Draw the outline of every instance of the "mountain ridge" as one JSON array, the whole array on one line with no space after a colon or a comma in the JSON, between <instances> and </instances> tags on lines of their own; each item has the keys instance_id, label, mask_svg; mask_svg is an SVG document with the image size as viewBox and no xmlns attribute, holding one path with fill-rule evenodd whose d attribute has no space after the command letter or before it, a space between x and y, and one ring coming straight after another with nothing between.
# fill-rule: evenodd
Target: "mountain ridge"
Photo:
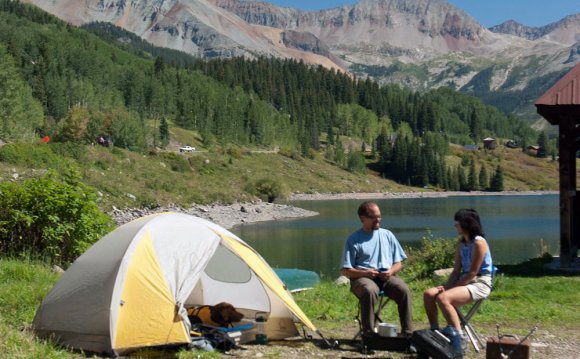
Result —
<instances>
[{"instance_id":1,"label":"mountain ridge","mask_svg":"<svg viewBox=\"0 0 580 359\"><path fill-rule=\"evenodd\" d=\"M537 28L525 26L512 21L487 29L467 13L444 0L361 0L353 5L315 11L309 11L276 6L266 2L230 0L152 0L138 4L108 0L56 0L48 3L40 0L25 0L74 24L101 21L111 22L140 36L155 45L184 51L200 58L267 57L293 58L308 63L351 73L359 77L369 76L381 84L394 83L420 90L445 86L485 98L524 98L501 106L506 112L515 112L531 119L538 118L532 106L537 90L545 90L556 81L563 71L580 61L580 14L568 16L559 21ZM537 77L543 79L541 87L531 85ZM485 82L476 84L479 91L473 92L474 83L481 79ZM499 106L497 100L488 104Z\"/></svg>"}]
</instances>

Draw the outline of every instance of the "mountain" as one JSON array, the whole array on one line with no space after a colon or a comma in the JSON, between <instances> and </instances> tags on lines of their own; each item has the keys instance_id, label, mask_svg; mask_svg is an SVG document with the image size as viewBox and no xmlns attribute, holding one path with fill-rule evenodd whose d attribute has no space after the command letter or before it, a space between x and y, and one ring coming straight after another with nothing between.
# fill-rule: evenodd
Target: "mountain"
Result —
<instances>
[{"instance_id":1,"label":"mountain","mask_svg":"<svg viewBox=\"0 0 580 359\"><path fill-rule=\"evenodd\" d=\"M418 90L447 86L481 98L507 112L516 112L532 119L538 118L531 103L580 59L580 14L568 16L560 21L538 28L529 27L512 21L487 29L468 14L444 0L361 0L354 5L316 11L307 11L277 6L264 2L231 0L154 0L131 2L124 0L26 0L76 25L97 21L111 22L156 45L181 50L199 57L208 58L242 56L248 58L267 56L298 59L308 63L346 71L360 77L370 76L380 83L396 83Z\"/></svg>"},{"instance_id":2,"label":"mountain","mask_svg":"<svg viewBox=\"0 0 580 359\"><path fill-rule=\"evenodd\" d=\"M509 20L499 25L494 26L488 29L495 33L512 35L524 38L530 40L537 40L542 38L564 44L572 45L580 41L579 26L580 28L580 13L578 14L568 16L561 20L541 27L528 27L513 20Z\"/></svg>"},{"instance_id":3,"label":"mountain","mask_svg":"<svg viewBox=\"0 0 580 359\"><path fill-rule=\"evenodd\" d=\"M322 44L310 34L265 27L246 22L234 14L218 7L207 1L201 0L170 1L158 0L133 2L122 0L59 0L47 2L38 0L27 0L23 2L31 3L75 25L80 25L92 22L109 22L136 34L154 45L183 51L202 58L221 58L268 56L299 59L307 63L318 64L328 68L344 69L340 61Z\"/></svg>"}]
</instances>

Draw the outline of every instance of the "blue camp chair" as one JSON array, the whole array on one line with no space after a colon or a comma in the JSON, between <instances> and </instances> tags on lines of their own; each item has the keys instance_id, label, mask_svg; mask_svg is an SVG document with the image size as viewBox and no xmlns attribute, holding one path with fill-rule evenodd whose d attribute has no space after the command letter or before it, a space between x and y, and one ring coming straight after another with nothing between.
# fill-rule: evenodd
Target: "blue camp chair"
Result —
<instances>
[{"instance_id":1,"label":"blue camp chair","mask_svg":"<svg viewBox=\"0 0 580 359\"><path fill-rule=\"evenodd\" d=\"M481 338L473 326L470 322L471 319L478 310L483 303L489 297L472 302L471 306L465 315L462 312L460 308L456 308L457 313L460 319L461 325L464 331L467 335L469 340L473 346L475 351L479 353L481 349L485 347L485 345ZM491 276L492 274L492 291L494 286L494 284L498 269L496 266L493 266Z\"/></svg>"}]
</instances>

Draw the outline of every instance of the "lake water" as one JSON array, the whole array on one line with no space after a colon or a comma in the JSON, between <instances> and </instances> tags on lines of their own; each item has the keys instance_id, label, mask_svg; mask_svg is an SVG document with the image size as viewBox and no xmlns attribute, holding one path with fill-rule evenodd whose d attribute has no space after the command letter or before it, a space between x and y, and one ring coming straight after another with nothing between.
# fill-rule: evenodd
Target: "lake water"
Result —
<instances>
[{"instance_id":1,"label":"lake water","mask_svg":"<svg viewBox=\"0 0 580 359\"><path fill-rule=\"evenodd\" d=\"M543 244L547 246L550 253L557 254L559 250L559 195L515 195L511 196L458 196L442 198L429 198L385 199L377 200L383 216L381 226L390 229L404 246L418 247L422 237L428 228L435 238L456 238L453 216L459 208L474 208L480 213L486 237L490 245L494 262L498 264L516 264L538 255ZM331 200L327 201L295 201L292 205L321 213L317 216L305 218L273 221L237 226L231 230L259 252L273 268L296 268L313 271L323 277L333 279L338 276L344 242L348 235L361 226L356 212L361 200Z\"/></svg>"}]
</instances>

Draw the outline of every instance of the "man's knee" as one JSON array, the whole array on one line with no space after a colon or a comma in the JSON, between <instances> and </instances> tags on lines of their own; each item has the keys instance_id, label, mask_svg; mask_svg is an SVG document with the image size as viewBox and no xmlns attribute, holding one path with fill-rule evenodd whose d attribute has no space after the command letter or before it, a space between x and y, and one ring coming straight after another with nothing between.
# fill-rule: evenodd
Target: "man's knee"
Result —
<instances>
[{"instance_id":1,"label":"man's knee","mask_svg":"<svg viewBox=\"0 0 580 359\"><path fill-rule=\"evenodd\" d=\"M359 300L363 300L371 298L378 298L378 288L372 286L366 285L355 285L351 286L351 291Z\"/></svg>"},{"instance_id":2,"label":"man's knee","mask_svg":"<svg viewBox=\"0 0 580 359\"><path fill-rule=\"evenodd\" d=\"M408 286L404 281L400 280L395 287L397 291L403 295L403 296L410 297L411 293L411 292Z\"/></svg>"}]
</instances>

